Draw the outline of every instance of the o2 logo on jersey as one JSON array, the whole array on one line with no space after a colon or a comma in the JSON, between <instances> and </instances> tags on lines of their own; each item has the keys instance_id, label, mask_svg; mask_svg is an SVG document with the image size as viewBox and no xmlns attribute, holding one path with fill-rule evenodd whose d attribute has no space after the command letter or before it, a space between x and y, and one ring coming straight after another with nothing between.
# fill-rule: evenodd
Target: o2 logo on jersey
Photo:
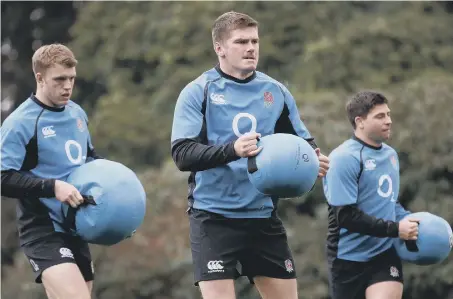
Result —
<instances>
[{"instance_id":1,"label":"o2 logo on jersey","mask_svg":"<svg viewBox=\"0 0 453 299\"><path fill-rule=\"evenodd\" d=\"M379 185L377 191L378 194L382 197L387 198L391 195L392 196L390 200L393 202L396 202L396 200L394 196L393 187L393 183L391 177L387 174L383 175L381 175L379 179ZM384 185L388 185L387 190L383 190L384 186Z\"/></svg>"},{"instance_id":2,"label":"o2 logo on jersey","mask_svg":"<svg viewBox=\"0 0 453 299\"><path fill-rule=\"evenodd\" d=\"M249 132L256 132L257 124L257 122L256 117L249 113L238 113L234 118L232 123L232 127L233 131L237 137L241 137L243 134L239 130L238 124L241 118L247 118L250 120L251 124L251 130L250 128ZM244 132L244 135L246 133L248 132Z\"/></svg>"},{"instance_id":3,"label":"o2 logo on jersey","mask_svg":"<svg viewBox=\"0 0 453 299\"><path fill-rule=\"evenodd\" d=\"M65 151L68 158L70 162L71 162L74 164L81 164L83 158L86 158L82 156L82 148L80 144L76 141L74 140L67 140L65 144ZM71 151L72 148L76 148L75 149L77 153L74 157Z\"/></svg>"}]
</instances>

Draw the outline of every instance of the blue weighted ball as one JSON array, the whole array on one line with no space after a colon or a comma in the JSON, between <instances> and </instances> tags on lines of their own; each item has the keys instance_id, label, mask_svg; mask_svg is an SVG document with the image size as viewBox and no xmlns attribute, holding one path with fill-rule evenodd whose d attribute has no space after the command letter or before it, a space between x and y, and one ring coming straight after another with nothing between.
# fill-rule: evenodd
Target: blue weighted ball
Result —
<instances>
[{"instance_id":1,"label":"blue weighted ball","mask_svg":"<svg viewBox=\"0 0 453 299\"><path fill-rule=\"evenodd\" d=\"M418 238L415 242L413 241L406 242L400 238L394 240L394 246L401 259L407 262L419 265L430 265L440 263L448 257L453 246L453 235L451 226L447 221L440 217L427 212L419 212L405 216L420 219L419 228L419 233Z\"/></svg>"},{"instance_id":2,"label":"blue weighted ball","mask_svg":"<svg viewBox=\"0 0 453 299\"><path fill-rule=\"evenodd\" d=\"M80 206L75 211L75 233L89 243L103 245L113 245L131 236L144 220L146 209L146 195L143 187L141 183L134 172L122 164L104 159L98 159L80 166L70 174L66 181L76 187L83 196L91 196L96 204L87 204ZM71 212L71 207L65 204L63 207L65 216L68 217Z\"/></svg>"},{"instance_id":3,"label":"blue weighted ball","mask_svg":"<svg viewBox=\"0 0 453 299\"><path fill-rule=\"evenodd\" d=\"M279 133L268 135L261 138L257 145L264 147L257 156L248 158L248 177L257 190L264 194L284 198L288 198L300 196L310 191L315 183L319 172L319 161L316 153L309 143L302 138L294 135L288 134Z\"/></svg>"}]
</instances>

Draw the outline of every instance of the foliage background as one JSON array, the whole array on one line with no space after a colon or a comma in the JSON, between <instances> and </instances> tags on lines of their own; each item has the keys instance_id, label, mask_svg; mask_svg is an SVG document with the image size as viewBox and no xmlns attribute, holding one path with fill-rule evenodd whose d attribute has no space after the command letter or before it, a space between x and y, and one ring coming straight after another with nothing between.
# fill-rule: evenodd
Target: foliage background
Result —
<instances>
[{"instance_id":1,"label":"foliage background","mask_svg":"<svg viewBox=\"0 0 453 299\"><path fill-rule=\"evenodd\" d=\"M361 89L381 90L390 98L394 125L394 134L390 144L398 150L401 161L401 202L412 211L431 211L453 223L453 55L453 2L54 2L2 2L1 50L2 58L2 120L35 89L30 57L41 44L60 42L70 45L79 60L78 75L74 99L85 108L90 118L90 128L97 151L103 155L128 165L138 173L147 191L149 209L144 224L133 238L110 248L92 246L97 278L93 298L103 299L132 298L185 299L200 298L199 291L192 284L191 259L188 241L188 222L185 216L187 184L187 173L178 172L171 159L169 140L174 107L179 91L189 82L217 63L210 38L210 26L219 14L231 10L246 12L260 22L260 70L286 84L297 100L302 116L324 153L328 153L352 133L344 112L347 97ZM303 198L281 201L280 214L287 226L298 272L299 298L328 299L327 276L324 252L327 218L325 201L319 181L313 193ZM31 267L17 246L14 199L2 198L2 223L2 298L45 299L42 287L33 283ZM453 299L453 261L451 257L440 265L421 267L405 264L405 299ZM238 298L259 298L258 293L243 278L237 281Z\"/></svg>"}]
</instances>

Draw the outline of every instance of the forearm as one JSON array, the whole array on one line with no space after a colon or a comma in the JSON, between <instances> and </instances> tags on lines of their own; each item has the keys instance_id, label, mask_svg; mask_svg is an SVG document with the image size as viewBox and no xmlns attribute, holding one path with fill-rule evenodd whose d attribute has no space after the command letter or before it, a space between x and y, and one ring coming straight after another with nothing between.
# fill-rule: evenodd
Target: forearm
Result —
<instances>
[{"instance_id":1,"label":"forearm","mask_svg":"<svg viewBox=\"0 0 453 299\"><path fill-rule=\"evenodd\" d=\"M172 156L178 168L182 171L193 171L191 172L201 171L221 166L236 160L240 159L240 157L236 155L234 148L234 142L219 146L201 144L191 139L180 139L172 143Z\"/></svg>"},{"instance_id":2,"label":"forearm","mask_svg":"<svg viewBox=\"0 0 453 299\"><path fill-rule=\"evenodd\" d=\"M26 174L13 170L8 170L6 171L2 171L1 176L1 195L13 198L39 197L50 198L55 196L55 190L54 192L55 183L55 179L45 179L34 176L30 174Z\"/></svg>"},{"instance_id":3,"label":"forearm","mask_svg":"<svg viewBox=\"0 0 453 299\"><path fill-rule=\"evenodd\" d=\"M365 213L353 205L345 205L347 206L333 207L339 227L347 229L348 231L377 237L389 237L394 238L398 237L398 223L393 221L389 221L372 216Z\"/></svg>"}]
</instances>

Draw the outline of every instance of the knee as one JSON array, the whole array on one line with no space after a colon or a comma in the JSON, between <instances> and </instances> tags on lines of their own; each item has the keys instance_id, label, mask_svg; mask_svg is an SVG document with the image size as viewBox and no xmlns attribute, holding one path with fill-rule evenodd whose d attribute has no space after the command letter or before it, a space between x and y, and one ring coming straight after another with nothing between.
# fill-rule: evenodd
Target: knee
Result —
<instances>
[{"instance_id":1,"label":"knee","mask_svg":"<svg viewBox=\"0 0 453 299\"><path fill-rule=\"evenodd\" d=\"M203 299L236 299L233 280L229 279L224 280L204 281L199 282L200 290L202 294Z\"/></svg>"},{"instance_id":2,"label":"knee","mask_svg":"<svg viewBox=\"0 0 453 299\"><path fill-rule=\"evenodd\" d=\"M68 286L60 287L58 291L50 289L46 289L46 293L47 293L49 299L64 299L68 298L75 299L91 299L91 297L90 293L87 289L83 288L79 288L73 285L66 285Z\"/></svg>"}]
</instances>

